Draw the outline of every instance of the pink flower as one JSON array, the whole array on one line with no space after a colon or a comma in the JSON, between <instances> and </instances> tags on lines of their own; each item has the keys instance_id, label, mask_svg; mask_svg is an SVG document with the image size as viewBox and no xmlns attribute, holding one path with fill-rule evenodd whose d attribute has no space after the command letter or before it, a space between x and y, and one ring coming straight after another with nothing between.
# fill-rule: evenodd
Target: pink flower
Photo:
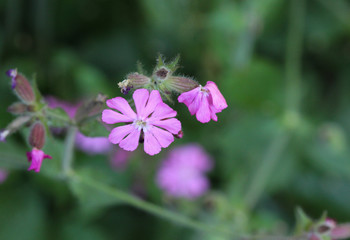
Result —
<instances>
[{"instance_id":1,"label":"pink flower","mask_svg":"<svg viewBox=\"0 0 350 240\"><path fill-rule=\"evenodd\" d=\"M114 152L111 158L110 159L110 164L113 169L117 171L122 170L123 170L126 168L128 161L130 157L130 152L126 151L122 149L118 148L118 150Z\"/></svg>"},{"instance_id":2,"label":"pink flower","mask_svg":"<svg viewBox=\"0 0 350 240\"><path fill-rule=\"evenodd\" d=\"M228 106L225 99L219 90L214 82L208 81L205 87L200 86L188 92L184 92L178 97L178 101L185 104L188 107L191 114L192 115L196 114L197 120L203 123L208 123L211 119L217 121L216 113L220 112Z\"/></svg>"},{"instance_id":3,"label":"pink flower","mask_svg":"<svg viewBox=\"0 0 350 240\"><path fill-rule=\"evenodd\" d=\"M29 162L31 162L31 164L29 168L28 167L28 171L33 170L36 172L39 172L43 159L49 158L47 159L51 159L53 158L49 155L46 155L43 151L34 147L31 152L27 152L27 157Z\"/></svg>"},{"instance_id":4,"label":"pink flower","mask_svg":"<svg viewBox=\"0 0 350 240\"><path fill-rule=\"evenodd\" d=\"M8 174L5 170L1 169L0 170L0 184L4 182L7 178Z\"/></svg>"},{"instance_id":5,"label":"pink flower","mask_svg":"<svg viewBox=\"0 0 350 240\"><path fill-rule=\"evenodd\" d=\"M165 191L167 195L179 198L194 199L204 194L209 189L209 182L205 174L207 172L212 168L212 161L202 147L196 144L191 144L182 147L178 147L171 151L167 159L163 162L159 171L158 172L156 181L160 188Z\"/></svg>"},{"instance_id":6,"label":"pink flower","mask_svg":"<svg viewBox=\"0 0 350 240\"><path fill-rule=\"evenodd\" d=\"M102 114L102 121L108 124L123 123L131 123L129 124L117 127L112 130L109 136L109 141L114 144L119 144L120 147L128 151L134 151L137 147L139 143L141 135L144 139L144 151L150 155L154 155L160 152L162 148L168 147L174 140L173 134L178 134L181 129L181 123L175 117L177 113L162 101L160 94L157 90L153 90L150 94L147 89L139 89L134 92L133 97L136 108L136 113L132 110L128 102L124 98L118 97L106 101L108 107L112 108L118 111L118 112L108 109L104 110Z\"/></svg>"}]
</instances>

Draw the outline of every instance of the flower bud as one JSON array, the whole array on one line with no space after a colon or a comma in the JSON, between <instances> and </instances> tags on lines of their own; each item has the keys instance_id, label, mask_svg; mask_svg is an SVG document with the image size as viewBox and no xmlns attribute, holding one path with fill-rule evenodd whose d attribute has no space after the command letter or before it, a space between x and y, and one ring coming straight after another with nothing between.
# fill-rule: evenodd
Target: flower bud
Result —
<instances>
[{"instance_id":1,"label":"flower bud","mask_svg":"<svg viewBox=\"0 0 350 240\"><path fill-rule=\"evenodd\" d=\"M127 76L127 79L117 84L121 88L121 92L124 94L127 94L131 89L132 88L137 89L142 88L146 88L146 87L151 81L152 80L148 77L144 75L140 74L136 72L137 73L132 73Z\"/></svg>"},{"instance_id":2,"label":"flower bud","mask_svg":"<svg viewBox=\"0 0 350 240\"><path fill-rule=\"evenodd\" d=\"M26 103L31 103L35 101L35 95L33 89L30 84L28 80L22 75L17 72L17 69L12 69L6 72L9 77L11 77L12 83L12 88L20 99Z\"/></svg>"},{"instance_id":3,"label":"flower bud","mask_svg":"<svg viewBox=\"0 0 350 240\"><path fill-rule=\"evenodd\" d=\"M195 81L192 79L184 77L171 76L170 78L165 81L164 82L167 88L173 91L180 93L191 91L193 89L199 86L199 84Z\"/></svg>"},{"instance_id":4,"label":"flower bud","mask_svg":"<svg viewBox=\"0 0 350 240\"><path fill-rule=\"evenodd\" d=\"M77 122L79 122L84 119L92 116L97 115L101 113L104 107L106 100L107 97L105 95L99 94L98 94L96 98L93 99L88 101L80 106L77 111L75 115L75 118Z\"/></svg>"},{"instance_id":5,"label":"flower bud","mask_svg":"<svg viewBox=\"0 0 350 240\"><path fill-rule=\"evenodd\" d=\"M168 78L171 73L170 70L165 67L160 67L162 68L156 69L156 72L155 70L154 74L157 79L162 81Z\"/></svg>"},{"instance_id":6,"label":"flower bud","mask_svg":"<svg viewBox=\"0 0 350 240\"><path fill-rule=\"evenodd\" d=\"M32 110L32 107L21 102L17 102L15 103L14 103L7 108L8 112L13 113L11 114L18 115L23 114Z\"/></svg>"},{"instance_id":7,"label":"flower bud","mask_svg":"<svg viewBox=\"0 0 350 240\"><path fill-rule=\"evenodd\" d=\"M33 124L29 137L29 144L33 147L37 148L38 149L42 149L45 143L45 129L42 123L41 122L37 122Z\"/></svg>"}]
</instances>

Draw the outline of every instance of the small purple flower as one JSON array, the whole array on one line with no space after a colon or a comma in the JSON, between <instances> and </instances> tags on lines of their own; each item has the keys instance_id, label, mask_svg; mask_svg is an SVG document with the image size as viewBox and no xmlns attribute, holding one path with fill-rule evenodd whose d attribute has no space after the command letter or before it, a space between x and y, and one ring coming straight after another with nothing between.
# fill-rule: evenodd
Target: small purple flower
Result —
<instances>
[{"instance_id":1,"label":"small purple flower","mask_svg":"<svg viewBox=\"0 0 350 240\"><path fill-rule=\"evenodd\" d=\"M31 164L29 168L28 167L28 171L33 170L36 172L39 172L41 167L42 161L47 158L49 159L53 159L52 158L50 155L46 155L43 151L34 147L31 152L27 152L27 157L29 162L31 162Z\"/></svg>"},{"instance_id":2,"label":"small purple flower","mask_svg":"<svg viewBox=\"0 0 350 240\"><path fill-rule=\"evenodd\" d=\"M17 73L18 75L17 69L11 69L6 72L6 73L10 78L11 76L11 87L13 90L16 86L16 81Z\"/></svg>"},{"instance_id":3,"label":"small purple flower","mask_svg":"<svg viewBox=\"0 0 350 240\"><path fill-rule=\"evenodd\" d=\"M178 101L185 104L188 108L191 114L192 115L196 114L196 117L199 122L206 123L211 120L217 121L217 117L216 114L220 112L228 106L225 99L214 82L208 81L204 87L200 86L190 91L182 93L178 98Z\"/></svg>"},{"instance_id":4,"label":"small purple flower","mask_svg":"<svg viewBox=\"0 0 350 240\"><path fill-rule=\"evenodd\" d=\"M7 178L8 174L5 170L1 169L0 170L0 184L4 182Z\"/></svg>"},{"instance_id":5,"label":"small purple flower","mask_svg":"<svg viewBox=\"0 0 350 240\"><path fill-rule=\"evenodd\" d=\"M207 172L212 169L212 161L202 147L196 144L189 144L189 145L178 147L172 150L167 158L163 162L158 172L156 181L160 188L165 191L167 195L179 198L193 199L201 196L209 189L209 182L205 174Z\"/></svg>"}]
</instances>

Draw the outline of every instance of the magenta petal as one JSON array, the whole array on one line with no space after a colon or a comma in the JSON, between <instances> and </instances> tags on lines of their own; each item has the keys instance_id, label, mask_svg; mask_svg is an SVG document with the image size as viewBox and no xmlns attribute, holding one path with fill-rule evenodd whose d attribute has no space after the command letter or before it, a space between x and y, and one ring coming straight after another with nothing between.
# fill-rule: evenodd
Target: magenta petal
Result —
<instances>
[{"instance_id":1,"label":"magenta petal","mask_svg":"<svg viewBox=\"0 0 350 240\"><path fill-rule=\"evenodd\" d=\"M110 99L106 101L107 106L111 108L115 109L122 113L122 114L127 116L130 118L136 118L136 114L135 113L132 109L126 99L119 97L115 97L117 98Z\"/></svg>"},{"instance_id":2,"label":"magenta petal","mask_svg":"<svg viewBox=\"0 0 350 240\"><path fill-rule=\"evenodd\" d=\"M109 141L114 144L118 144L123 138L132 132L135 128L132 124L128 124L128 125L121 126L114 128L111 132L109 136Z\"/></svg>"},{"instance_id":3,"label":"magenta petal","mask_svg":"<svg viewBox=\"0 0 350 240\"><path fill-rule=\"evenodd\" d=\"M178 98L178 100L180 103L184 103L188 108L189 106L192 102L193 102L195 98L199 93L200 87L198 87L190 91L182 93Z\"/></svg>"},{"instance_id":4,"label":"magenta petal","mask_svg":"<svg viewBox=\"0 0 350 240\"><path fill-rule=\"evenodd\" d=\"M213 104L218 110L222 110L224 109L228 106L225 99L219 90L217 86L214 82L210 81L208 81L205 87L207 89L210 91L213 100Z\"/></svg>"},{"instance_id":5,"label":"magenta petal","mask_svg":"<svg viewBox=\"0 0 350 240\"><path fill-rule=\"evenodd\" d=\"M44 157L44 159L52 159L52 156L45 154Z\"/></svg>"},{"instance_id":6,"label":"magenta petal","mask_svg":"<svg viewBox=\"0 0 350 240\"><path fill-rule=\"evenodd\" d=\"M142 116L143 115L139 115L144 111L144 109L149 97L149 91L146 89L139 89L134 92L133 97L135 104L136 109L138 116Z\"/></svg>"},{"instance_id":7,"label":"magenta petal","mask_svg":"<svg viewBox=\"0 0 350 240\"><path fill-rule=\"evenodd\" d=\"M159 91L155 90L153 90L150 94L147 105L146 106L141 112L138 112L139 115L143 117L148 117L151 113L155 111L155 107L156 108L158 104L163 102L161 97Z\"/></svg>"},{"instance_id":8,"label":"magenta petal","mask_svg":"<svg viewBox=\"0 0 350 240\"><path fill-rule=\"evenodd\" d=\"M153 155L157 154L161 151L161 147L159 143L152 133L149 131L147 131L144 135L144 151L148 154L152 156Z\"/></svg>"},{"instance_id":9,"label":"magenta petal","mask_svg":"<svg viewBox=\"0 0 350 240\"><path fill-rule=\"evenodd\" d=\"M140 131L135 128L134 129L126 138L121 141L120 140L119 146L125 150L130 151L134 151L137 147L139 143L140 135L141 131Z\"/></svg>"},{"instance_id":10,"label":"magenta petal","mask_svg":"<svg viewBox=\"0 0 350 240\"><path fill-rule=\"evenodd\" d=\"M164 103L159 103L156 108L152 115L149 119L151 121L155 121L168 118L175 117L176 115L178 113L166 104Z\"/></svg>"},{"instance_id":11,"label":"magenta petal","mask_svg":"<svg viewBox=\"0 0 350 240\"><path fill-rule=\"evenodd\" d=\"M197 120L203 123L205 123L209 122L211 118L211 114L209 106L208 97L204 96L203 97L200 106L196 114L196 116Z\"/></svg>"},{"instance_id":12,"label":"magenta petal","mask_svg":"<svg viewBox=\"0 0 350 240\"><path fill-rule=\"evenodd\" d=\"M174 135L169 132L162 129L155 127L153 127L149 130L157 140L161 147L165 148L169 146L174 140Z\"/></svg>"},{"instance_id":13,"label":"magenta petal","mask_svg":"<svg viewBox=\"0 0 350 240\"><path fill-rule=\"evenodd\" d=\"M189 111L190 111L191 115L193 115L197 113L201 104L202 99L204 98L204 94L200 92L199 92L196 97L195 97L193 101L188 107Z\"/></svg>"},{"instance_id":14,"label":"magenta petal","mask_svg":"<svg viewBox=\"0 0 350 240\"><path fill-rule=\"evenodd\" d=\"M30 152L28 152L26 153L28 161L31 162L32 160L32 153Z\"/></svg>"},{"instance_id":15,"label":"magenta petal","mask_svg":"<svg viewBox=\"0 0 350 240\"><path fill-rule=\"evenodd\" d=\"M172 133L173 134L178 134L181 129L181 122L178 120L174 118L170 118L172 119L160 120L152 122L153 125L160 127Z\"/></svg>"},{"instance_id":16,"label":"magenta petal","mask_svg":"<svg viewBox=\"0 0 350 240\"><path fill-rule=\"evenodd\" d=\"M133 120L133 119L125 115L123 115L119 113L109 109L107 109L102 112L102 121L108 124L113 124L123 122L132 122Z\"/></svg>"}]
</instances>

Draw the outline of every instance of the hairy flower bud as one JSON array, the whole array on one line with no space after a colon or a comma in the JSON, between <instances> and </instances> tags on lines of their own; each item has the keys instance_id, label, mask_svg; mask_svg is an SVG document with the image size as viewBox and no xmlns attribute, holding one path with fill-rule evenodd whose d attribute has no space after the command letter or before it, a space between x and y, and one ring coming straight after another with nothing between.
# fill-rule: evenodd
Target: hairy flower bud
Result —
<instances>
[{"instance_id":1,"label":"hairy flower bud","mask_svg":"<svg viewBox=\"0 0 350 240\"><path fill-rule=\"evenodd\" d=\"M16 102L9 106L7 110L11 113L17 115L23 114L27 112L32 110L32 107L28 105L21 102Z\"/></svg>"},{"instance_id":2,"label":"hairy flower bud","mask_svg":"<svg viewBox=\"0 0 350 240\"><path fill-rule=\"evenodd\" d=\"M7 74L12 80L12 88L20 99L26 103L31 103L35 101L35 95L32 87L27 79L21 74L17 72L17 69L12 69L8 71L7 70Z\"/></svg>"},{"instance_id":3,"label":"hairy flower bud","mask_svg":"<svg viewBox=\"0 0 350 240\"><path fill-rule=\"evenodd\" d=\"M145 88L150 84L151 80L150 78L144 75L143 75L136 72L128 75L126 80L123 81L118 84L123 94L127 94L130 90L132 88L136 90L137 89L141 88Z\"/></svg>"},{"instance_id":4,"label":"hairy flower bud","mask_svg":"<svg viewBox=\"0 0 350 240\"><path fill-rule=\"evenodd\" d=\"M158 69L157 68L154 74L157 79L162 81L168 78L171 73L170 70L165 67L162 67Z\"/></svg>"},{"instance_id":5,"label":"hairy flower bud","mask_svg":"<svg viewBox=\"0 0 350 240\"><path fill-rule=\"evenodd\" d=\"M38 149L42 149L45 143L45 129L42 123L41 122L37 122L33 124L29 137L29 144L33 147L37 148Z\"/></svg>"},{"instance_id":6,"label":"hairy flower bud","mask_svg":"<svg viewBox=\"0 0 350 240\"><path fill-rule=\"evenodd\" d=\"M196 81L190 78L182 77L172 76L164 82L167 88L178 93L181 93L190 91L193 89L198 87L199 85Z\"/></svg>"},{"instance_id":7,"label":"hairy flower bud","mask_svg":"<svg viewBox=\"0 0 350 240\"><path fill-rule=\"evenodd\" d=\"M106 100L107 97L105 95L99 94L98 94L96 98L93 99L88 101L80 106L77 111L75 115L75 118L77 122L79 122L86 118L91 117L97 115L99 115L102 111L104 107Z\"/></svg>"}]
</instances>

